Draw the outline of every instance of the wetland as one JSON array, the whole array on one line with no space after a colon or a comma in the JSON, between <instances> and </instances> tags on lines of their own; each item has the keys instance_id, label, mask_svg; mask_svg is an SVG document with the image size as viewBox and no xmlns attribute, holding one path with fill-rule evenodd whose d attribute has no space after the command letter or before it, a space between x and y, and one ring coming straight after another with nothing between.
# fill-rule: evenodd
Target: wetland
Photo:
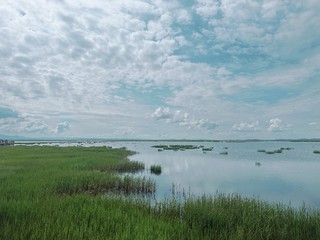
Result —
<instances>
[{"instance_id":1,"label":"wetland","mask_svg":"<svg viewBox=\"0 0 320 240\"><path fill-rule=\"evenodd\" d=\"M164 150L159 152L152 142L134 142L47 143L25 144L21 146L0 148L0 176L1 180L0 199L0 239L233 239L318 239L320 235L320 216L316 186L319 180L315 176L319 166L318 155L312 152L320 148L317 144L301 148L294 144L278 144L247 146L238 146L223 142L215 143L192 143L198 148L186 147L180 151ZM271 155L256 151L260 149L278 149L282 147L294 149ZM281 180L277 179L269 188L270 178L286 173ZM288 181L292 178L291 183L278 186L279 181ZM229 155L219 155L223 151L227 151ZM303 184L295 190L298 181ZM154 170L156 174L151 174L151 166ZM272 197L268 198L264 193L269 193ZM280 191L273 191L277 186ZM203 151L205 147L211 151ZM301 195L295 195L301 190ZM184 145L179 143L173 145ZM295 200L290 204L286 203Z\"/></svg>"}]
</instances>

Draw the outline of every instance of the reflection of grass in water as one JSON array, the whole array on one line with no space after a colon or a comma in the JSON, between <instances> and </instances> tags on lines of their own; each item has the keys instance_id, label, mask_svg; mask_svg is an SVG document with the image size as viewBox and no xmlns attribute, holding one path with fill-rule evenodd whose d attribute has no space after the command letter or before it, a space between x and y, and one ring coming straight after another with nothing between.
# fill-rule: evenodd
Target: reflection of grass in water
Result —
<instances>
[{"instance_id":1,"label":"reflection of grass in water","mask_svg":"<svg viewBox=\"0 0 320 240\"><path fill-rule=\"evenodd\" d=\"M162 171L161 166L159 165L151 165L150 170L151 173L156 175L160 175Z\"/></svg>"},{"instance_id":2,"label":"reflection of grass in water","mask_svg":"<svg viewBox=\"0 0 320 240\"><path fill-rule=\"evenodd\" d=\"M1 228L0 239L181 239L320 239L320 212L304 208L298 210L278 204L274 205L254 199L243 198L238 195L223 195L195 197L184 193L182 197L178 197L176 191L172 190L174 196L170 199L160 202L153 202L142 193L141 198L132 197L126 198L121 194L130 193L139 193L140 189L154 189L153 182L149 180L120 175L125 169L129 152L123 149L94 148L26 147L15 147L11 148L0 148L0 224ZM106 195L105 190L115 190L120 196L112 194ZM129 164L129 171L133 167Z\"/></svg>"}]
</instances>

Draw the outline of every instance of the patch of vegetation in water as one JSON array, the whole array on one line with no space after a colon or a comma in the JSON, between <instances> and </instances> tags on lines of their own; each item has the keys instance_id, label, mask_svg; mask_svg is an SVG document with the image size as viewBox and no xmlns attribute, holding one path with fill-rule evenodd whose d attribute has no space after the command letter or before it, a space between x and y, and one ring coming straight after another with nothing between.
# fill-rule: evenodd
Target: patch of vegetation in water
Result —
<instances>
[{"instance_id":1,"label":"patch of vegetation in water","mask_svg":"<svg viewBox=\"0 0 320 240\"><path fill-rule=\"evenodd\" d=\"M259 150L256 151L258 152L265 152L267 151L263 149L259 149Z\"/></svg>"},{"instance_id":2,"label":"patch of vegetation in water","mask_svg":"<svg viewBox=\"0 0 320 240\"><path fill-rule=\"evenodd\" d=\"M220 155L228 155L228 152L226 151L222 151L224 152L220 152Z\"/></svg>"},{"instance_id":3,"label":"patch of vegetation in water","mask_svg":"<svg viewBox=\"0 0 320 240\"><path fill-rule=\"evenodd\" d=\"M153 148L157 148L159 152L167 150L180 151L192 150L199 149L205 152L211 151L215 148L211 147L205 147L201 145L200 146L194 145L154 145Z\"/></svg>"},{"instance_id":4,"label":"patch of vegetation in water","mask_svg":"<svg viewBox=\"0 0 320 240\"><path fill-rule=\"evenodd\" d=\"M151 173L156 175L160 175L162 171L161 165L151 165L150 170Z\"/></svg>"},{"instance_id":5,"label":"patch of vegetation in water","mask_svg":"<svg viewBox=\"0 0 320 240\"><path fill-rule=\"evenodd\" d=\"M163 150L172 150L176 151L181 150L186 150L199 149L200 147L201 146L191 145L155 145L151 147L156 148Z\"/></svg>"},{"instance_id":6,"label":"patch of vegetation in water","mask_svg":"<svg viewBox=\"0 0 320 240\"><path fill-rule=\"evenodd\" d=\"M318 154L320 154L320 150L314 150L313 153Z\"/></svg>"},{"instance_id":7,"label":"patch of vegetation in water","mask_svg":"<svg viewBox=\"0 0 320 240\"><path fill-rule=\"evenodd\" d=\"M202 146L202 151L212 151L213 149L213 147L207 147L209 148L203 147Z\"/></svg>"},{"instance_id":8,"label":"patch of vegetation in water","mask_svg":"<svg viewBox=\"0 0 320 240\"><path fill-rule=\"evenodd\" d=\"M281 148L273 150L268 150L260 149L256 151L258 152L262 152L268 154L274 154L278 153L279 154L283 152L284 151L291 150L295 148L286 147L286 148L281 147Z\"/></svg>"}]
</instances>

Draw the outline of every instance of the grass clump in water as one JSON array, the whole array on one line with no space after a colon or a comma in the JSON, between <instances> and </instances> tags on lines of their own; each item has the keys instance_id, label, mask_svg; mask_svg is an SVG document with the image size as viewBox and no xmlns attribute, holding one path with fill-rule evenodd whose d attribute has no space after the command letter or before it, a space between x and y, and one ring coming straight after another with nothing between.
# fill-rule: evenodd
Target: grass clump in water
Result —
<instances>
[{"instance_id":1,"label":"grass clump in water","mask_svg":"<svg viewBox=\"0 0 320 240\"><path fill-rule=\"evenodd\" d=\"M166 150L180 151L191 150L198 149L202 148L200 146L192 145L155 145L151 147L156 148L161 151Z\"/></svg>"},{"instance_id":2,"label":"grass clump in water","mask_svg":"<svg viewBox=\"0 0 320 240\"><path fill-rule=\"evenodd\" d=\"M259 150L256 151L258 152L265 152L267 151L263 149L259 149Z\"/></svg>"},{"instance_id":3,"label":"grass clump in water","mask_svg":"<svg viewBox=\"0 0 320 240\"><path fill-rule=\"evenodd\" d=\"M161 165L151 165L150 170L151 173L156 175L160 175L162 171Z\"/></svg>"}]
</instances>

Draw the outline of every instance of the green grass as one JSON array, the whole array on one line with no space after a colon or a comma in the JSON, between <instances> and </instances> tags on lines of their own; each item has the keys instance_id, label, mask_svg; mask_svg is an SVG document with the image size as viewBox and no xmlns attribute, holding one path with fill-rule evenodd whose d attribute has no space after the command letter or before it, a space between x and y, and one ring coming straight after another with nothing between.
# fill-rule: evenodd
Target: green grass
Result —
<instances>
[{"instance_id":1,"label":"green grass","mask_svg":"<svg viewBox=\"0 0 320 240\"><path fill-rule=\"evenodd\" d=\"M150 170L151 173L156 175L160 175L162 171L161 165L151 165Z\"/></svg>"},{"instance_id":2,"label":"green grass","mask_svg":"<svg viewBox=\"0 0 320 240\"><path fill-rule=\"evenodd\" d=\"M167 150L180 151L178 150L182 151L189 150L200 149L201 147L202 146L190 145L155 145L151 147L156 148L159 150Z\"/></svg>"},{"instance_id":3,"label":"green grass","mask_svg":"<svg viewBox=\"0 0 320 240\"><path fill-rule=\"evenodd\" d=\"M147 179L131 177L127 174L120 173L136 171L143 167L142 163L130 162L126 158L132 153L124 149L114 149L102 147L83 148L79 147L20 147L0 147L0 240L29 239L160 239L320 239L320 211L303 208L295 209L282 205L275 205L253 199L243 198L237 195L222 195L197 197L187 196L182 202L175 197L163 202L155 202L146 196L155 189L154 183Z\"/></svg>"}]
</instances>

